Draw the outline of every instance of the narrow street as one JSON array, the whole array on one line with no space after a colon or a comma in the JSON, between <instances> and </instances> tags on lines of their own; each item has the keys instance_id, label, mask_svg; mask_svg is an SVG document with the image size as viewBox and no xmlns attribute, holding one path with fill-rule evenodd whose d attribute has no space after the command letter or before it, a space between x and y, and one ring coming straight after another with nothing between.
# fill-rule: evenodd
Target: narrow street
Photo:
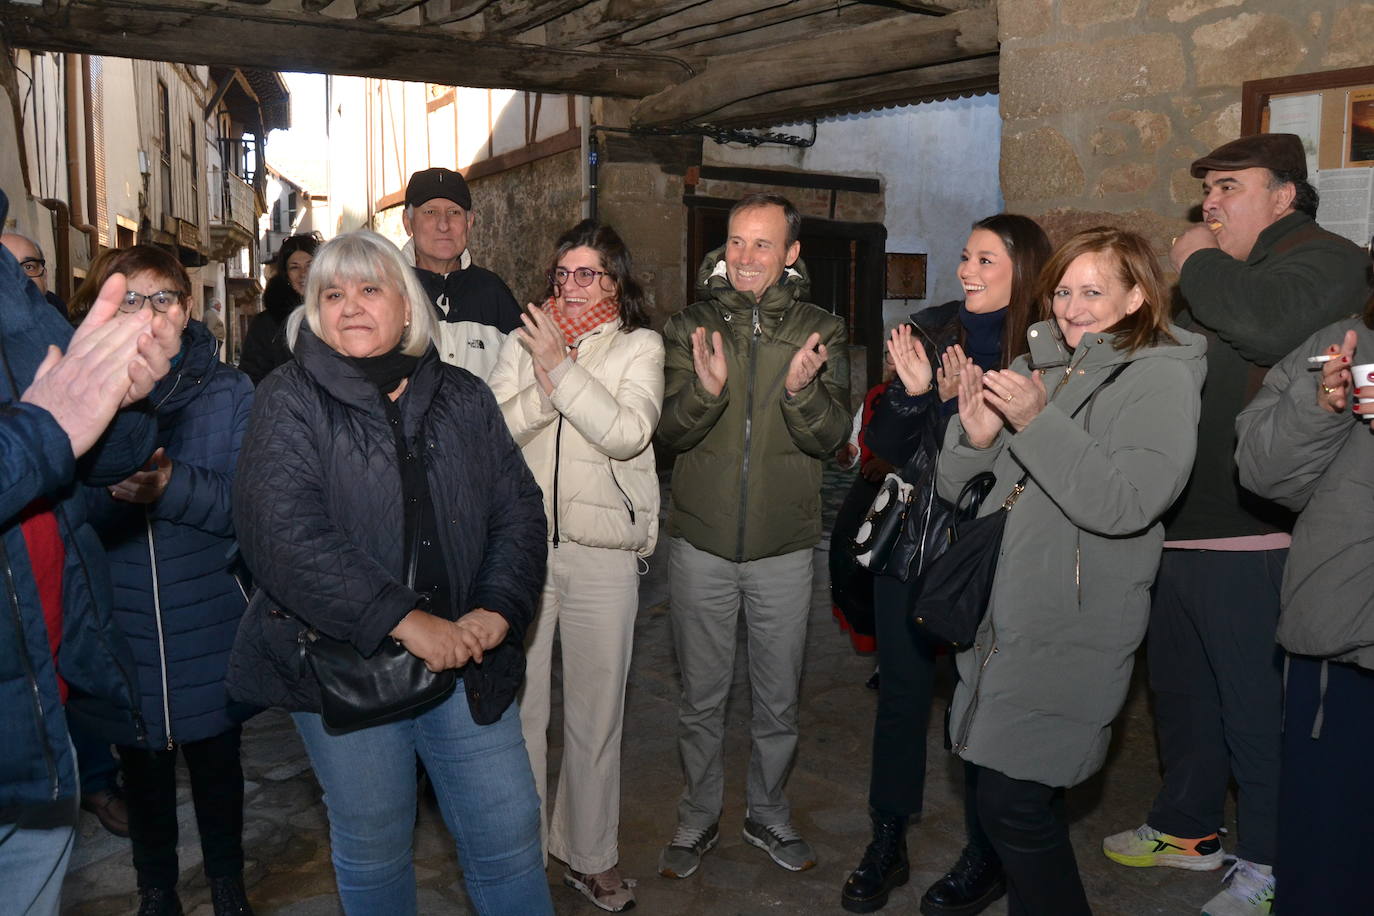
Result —
<instances>
[{"instance_id":1,"label":"narrow street","mask_svg":"<svg viewBox=\"0 0 1374 916\"><path fill-rule=\"evenodd\" d=\"M726 804L719 843L692 878L673 882L656 876L658 851L672 833L681 781L674 736L678 679L668 620L666 564L660 552L643 581L625 728L621 841L623 873L638 879L636 912L666 916L841 913L838 890L869 839L866 800L869 742L875 694L864 686L874 659L857 655L832 621L826 585L826 540L815 554L816 582L807 644L800 751L788 786L796 824L817 850L819 865L803 874L786 873L741 839L749 702L744 655L740 650L728 713ZM327 825L318 787L290 719L278 710L255 717L245 728L247 887L259 915L322 916L338 912L329 857ZM1158 785L1155 743L1141 667L1104 773L1068 793L1074 842L1090 900L1099 916L1191 915L1217 891L1222 874L1126 868L1112 864L1098 851L1102 835L1139 824ZM884 913L916 914L920 893L957 859L963 840L960 766L942 747L943 709L952 688L949 666L942 660L940 698L931 718L925 815L909 832L912 881L895 893ZM91 814L83 814L79 843L66 884L64 913L80 916L130 913L137 902L127 842L107 834ZM436 808L422 802L415 841L421 914L469 914L455 854ZM188 916L211 916L187 782L183 773L180 786L181 894ZM551 861L549 871L558 916L589 916L600 911L562 884L563 866ZM847 488L849 476L830 469L826 482L827 524ZM562 743L556 716L549 757L555 763ZM1004 901L986 911L991 916L1005 916Z\"/></svg>"}]
</instances>

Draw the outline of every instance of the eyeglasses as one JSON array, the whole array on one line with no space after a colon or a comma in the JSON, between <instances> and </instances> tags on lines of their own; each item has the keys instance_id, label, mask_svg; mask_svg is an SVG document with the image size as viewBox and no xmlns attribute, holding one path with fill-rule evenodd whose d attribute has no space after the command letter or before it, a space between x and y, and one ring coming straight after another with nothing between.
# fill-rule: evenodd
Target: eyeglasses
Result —
<instances>
[{"instance_id":1,"label":"eyeglasses","mask_svg":"<svg viewBox=\"0 0 1374 916\"><path fill-rule=\"evenodd\" d=\"M606 271L598 271L583 267L571 270L559 267L550 271L549 278L555 284L560 286L565 284L570 276L574 278L577 285L584 288L589 287L597 277L608 275Z\"/></svg>"},{"instance_id":2,"label":"eyeglasses","mask_svg":"<svg viewBox=\"0 0 1374 916\"><path fill-rule=\"evenodd\" d=\"M132 291L126 293L119 306L119 311L125 313L134 313L141 310L145 302L149 304L155 312L164 313L174 306L180 303L183 294L175 290L161 290L150 294L142 294Z\"/></svg>"},{"instance_id":3,"label":"eyeglasses","mask_svg":"<svg viewBox=\"0 0 1374 916\"><path fill-rule=\"evenodd\" d=\"M20 260L19 264L26 275L30 277L40 277L44 275L46 262L44 258L31 257Z\"/></svg>"}]
</instances>

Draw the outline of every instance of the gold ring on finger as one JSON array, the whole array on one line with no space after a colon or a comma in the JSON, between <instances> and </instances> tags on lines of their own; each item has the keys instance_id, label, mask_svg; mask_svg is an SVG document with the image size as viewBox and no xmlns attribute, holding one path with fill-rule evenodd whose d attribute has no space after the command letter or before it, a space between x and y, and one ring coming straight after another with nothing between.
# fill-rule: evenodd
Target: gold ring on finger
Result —
<instances>
[{"instance_id":1,"label":"gold ring on finger","mask_svg":"<svg viewBox=\"0 0 1374 916\"><path fill-rule=\"evenodd\" d=\"M1327 394L1331 394L1335 393L1336 389L1328 386L1323 383L1321 385L1322 390Z\"/></svg>"},{"instance_id":2,"label":"gold ring on finger","mask_svg":"<svg viewBox=\"0 0 1374 916\"><path fill-rule=\"evenodd\" d=\"M1009 394L1003 396L1005 401L1009 402L1013 400L1013 395Z\"/></svg>"}]
</instances>

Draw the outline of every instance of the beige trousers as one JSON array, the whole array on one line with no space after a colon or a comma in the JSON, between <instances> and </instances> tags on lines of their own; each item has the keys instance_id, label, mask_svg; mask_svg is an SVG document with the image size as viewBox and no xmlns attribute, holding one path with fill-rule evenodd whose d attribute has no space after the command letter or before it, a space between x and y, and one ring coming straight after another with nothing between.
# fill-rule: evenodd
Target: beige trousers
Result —
<instances>
[{"instance_id":1,"label":"beige trousers","mask_svg":"<svg viewBox=\"0 0 1374 916\"><path fill-rule=\"evenodd\" d=\"M527 638L527 672L520 703L521 722L540 800L546 839L545 850L580 873L596 873L617 865L620 798L620 754L625 694L638 602L637 556L633 551L590 547L565 541L548 549L548 570L537 616ZM550 720L552 655L557 630L562 662L563 751L551 817L547 789L547 732Z\"/></svg>"}]
</instances>

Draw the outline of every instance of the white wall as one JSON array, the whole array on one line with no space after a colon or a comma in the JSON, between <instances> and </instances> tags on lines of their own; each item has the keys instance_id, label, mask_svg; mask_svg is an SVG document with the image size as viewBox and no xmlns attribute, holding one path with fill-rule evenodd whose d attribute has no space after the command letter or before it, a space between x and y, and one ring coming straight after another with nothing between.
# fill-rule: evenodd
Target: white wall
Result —
<instances>
[{"instance_id":1,"label":"white wall","mask_svg":"<svg viewBox=\"0 0 1374 916\"><path fill-rule=\"evenodd\" d=\"M984 96L915 105L826 119L818 122L816 143L810 148L722 146L707 140L703 154L707 164L795 169L881 179L885 201L888 252L927 252L927 297L923 300L889 300L884 303L885 322L891 324L912 311L962 297L962 288L954 272L971 223L1002 208L998 169L1001 125L997 95ZM810 137L810 123L777 127L775 131Z\"/></svg>"}]
</instances>

